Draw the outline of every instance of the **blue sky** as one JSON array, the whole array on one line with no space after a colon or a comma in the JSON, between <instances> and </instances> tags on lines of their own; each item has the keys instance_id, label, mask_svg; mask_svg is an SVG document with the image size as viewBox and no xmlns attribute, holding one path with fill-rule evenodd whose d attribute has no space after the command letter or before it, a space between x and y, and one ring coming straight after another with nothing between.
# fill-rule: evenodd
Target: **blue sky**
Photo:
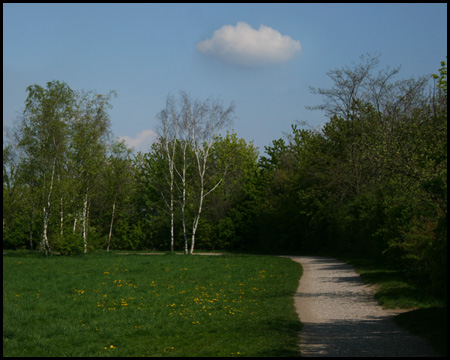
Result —
<instances>
[{"instance_id":1,"label":"blue sky","mask_svg":"<svg viewBox=\"0 0 450 360\"><path fill-rule=\"evenodd\" d=\"M248 141L253 140L260 151L287 132L296 120L305 120L317 127L327 121L320 111L309 111L304 107L321 103L320 96L311 94L309 87L332 87L326 72L358 61L360 54L381 53L381 67L402 65L399 78L436 73L447 54L447 4L3 4L3 126L11 126L18 113L23 110L27 86L34 84L44 85L51 80L65 81L73 89L95 90L100 93L116 90L118 97L112 101L111 122L113 134L142 150L151 142L156 126L156 114L164 108L167 95L185 91L195 98L219 97L227 107L233 100L236 107L234 129L238 135Z\"/></svg>"}]
</instances>

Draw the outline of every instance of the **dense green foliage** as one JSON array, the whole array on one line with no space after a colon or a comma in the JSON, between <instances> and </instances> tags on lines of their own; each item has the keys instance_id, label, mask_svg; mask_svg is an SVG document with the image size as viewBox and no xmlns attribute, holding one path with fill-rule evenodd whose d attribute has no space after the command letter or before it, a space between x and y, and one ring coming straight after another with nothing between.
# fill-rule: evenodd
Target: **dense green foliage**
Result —
<instances>
[{"instance_id":1,"label":"dense green foliage","mask_svg":"<svg viewBox=\"0 0 450 360\"><path fill-rule=\"evenodd\" d=\"M364 83L358 75L368 68L345 71L345 75L336 70L333 74L348 78L346 84L359 81L361 86L366 85L368 89L342 106L324 109L334 114L321 130L303 130L293 125L291 137L286 141L279 139L266 149L267 156L261 158L262 186L265 196L257 205L260 218L258 238L259 244L273 250L328 251L338 253L359 255L396 264L414 282L440 297L447 297L447 113L446 68L444 62L437 87L427 94L424 80L413 80L392 84L391 96L384 104L373 95L382 94L383 88L371 93L371 87ZM333 104L338 104L348 89L337 82L337 90L331 92L321 89L321 94ZM374 86L381 82L382 73L376 79L366 75L368 84Z\"/></svg>"},{"instance_id":2,"label":"dense green foliage","mask_svg":"<svg viewBox=\"0 0 450 360\"><path fill-rule=\"evenodd\" d=\"M53 256L47 258L36 253L30 254L26 251L8 251L3 256L3 356L40 356L44 357L61 356L80 357L163 356L223 357L234 356L299 356L298 331L301 325L292 300L301 274L301 265L288 259L270 256L175 256L167 255L157 256L119 255L103 251L72 257Z\"/></svg>"},{"instance_id":3,"label":"dense green foliage","mask_svg":"<svg viewBox=\"0 0 450 360\"><path fill-rule=\"evenodd\" d=\"M291 251L324 251L361 256L394 264L410 279L436 296L447 297L447 70L444 61L438 75L395 81L399 69L386 68L374 74L379 58L368 56L353 68L336 69L328 73L334 84L331 89L311 89L323 97L323 104L315 107L326 112L330 120L318 130L295 124L287 137L275 140L259 158L257 148L232 133L217 138L208 154L208 173L204 180L207 190L221 184L205 198L196 236L196 247L202 249L253 251L276 253ZM55 82L47 84L47 90L36 85L30 88L23 120L12 145L4 148L3 187L3 249L36 248L70 254L96 248L169 250L171 241L170 178L166 145L171 143L169 138L155 142L148 153L132 156L124 146L107 141L109 96L73 92L67 85ZM197 216L200 185L193 143L179 137L172 140L178 149L174 159L175 168L179 173L185 163L187 186L180 186L180 173L174 175L174 250L182 250L184 241L183 218L191 225ZM187 195L182 214L183 188Z\"/></svg>"}]
</instances>

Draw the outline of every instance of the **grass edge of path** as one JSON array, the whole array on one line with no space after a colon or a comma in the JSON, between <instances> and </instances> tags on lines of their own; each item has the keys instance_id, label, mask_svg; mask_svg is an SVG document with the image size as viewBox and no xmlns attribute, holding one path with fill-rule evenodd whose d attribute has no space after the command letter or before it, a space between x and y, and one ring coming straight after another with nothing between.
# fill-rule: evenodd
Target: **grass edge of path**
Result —
<instances>
[{"instance_id":1,"label":"grass edge of path","mask_svg":"<svg viewBox=\"0 0 450 360\"><path fill-rule=\"evenodd\" d=\"M338 257L339 259L353 266L365 284L372 285L375 289L375 297L380 305L386 309L400 309L405 311L393 317L394 322L406 330L427 340L433 348L436 351L442 356L447 357L447 307L445 302L437 299L425 293L420 289L408 283L399 271L385 265L376 262L358 258Z\"/></svg>"}]
</instances>

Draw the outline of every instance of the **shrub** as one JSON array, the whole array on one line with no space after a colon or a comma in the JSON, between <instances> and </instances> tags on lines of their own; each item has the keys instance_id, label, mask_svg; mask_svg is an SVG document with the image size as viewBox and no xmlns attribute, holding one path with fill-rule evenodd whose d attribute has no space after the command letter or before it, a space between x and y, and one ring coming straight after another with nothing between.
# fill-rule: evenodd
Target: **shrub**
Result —
<instances>
[{"instance_id":1,"label":"shrub","mask_svg":"<svg viewBox=\"0 0 450 360\"><path fill-rule=\"evenodd\" d=\"M61 255L71 256L76 255L83 253L84 248L82 236L78 233L71 233L64 235L63 239L59 242L59 249L58 249L61 253Z\"/></svg>"}]
</instances>

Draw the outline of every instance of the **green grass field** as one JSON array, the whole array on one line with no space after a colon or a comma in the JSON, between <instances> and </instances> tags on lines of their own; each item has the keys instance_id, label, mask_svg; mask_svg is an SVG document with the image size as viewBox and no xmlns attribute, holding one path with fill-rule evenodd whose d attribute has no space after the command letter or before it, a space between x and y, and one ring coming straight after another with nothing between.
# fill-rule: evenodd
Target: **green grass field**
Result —
<instances>
[{"instance_id":1,"label":"green grass field","mask_svg":"<svg viewBox=\"0 0 450 360\"><path fill-rule=\"evenodd\" d=\"M27 252L10 251L3 254L3 356L219 356L299 356L298 335L301 325L294 307L293 298L302 270L300 265L286 258L244 255L210 256L147 256L108 254L103 252L76 257L55 256L47 258Z\"/></svg>"}]
</instances>

